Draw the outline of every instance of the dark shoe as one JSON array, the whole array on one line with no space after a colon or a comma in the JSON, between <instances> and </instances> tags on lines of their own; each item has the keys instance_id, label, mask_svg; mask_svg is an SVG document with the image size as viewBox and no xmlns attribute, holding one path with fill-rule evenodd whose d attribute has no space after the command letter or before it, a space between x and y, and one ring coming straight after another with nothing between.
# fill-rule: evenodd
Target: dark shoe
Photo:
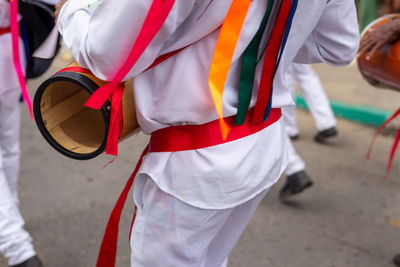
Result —
<instances>
[{"instance_id":1,"label":"dark shoe","mask_svg":"<svg viewBox=\"0 0 400 267\"><path fill-rule=\"evenodd\" d=\"M293 141L295 141L299 139L299 134L295 134L297 135L289 136L289 138Z\"/></svg>"},{"instance_id":2,"label":"dark shoe","mask_svg":"<svg viewBox=\"0 0 400 267\"><path fill-rule=\"evenodd\" d=\"M10 266L11 267L43 267L43 266L40 260L37 256L34 256L19 264Z\"/></svg>"},{"instance_id":3,"label":"dark shoe","mask_svg":"<svg viewBox=\"0 0 400 267\"><path fill-rule=\"evenodd\" d=\"M334 127L327 129L323 131L319 132L318 133L314 138L315 141L321 143L322 143L328 139L338 135L337 129Z\"/></svg>"},{"instance_id":4,"label":"dark shoe","mask_svg":"<svg viewBox=\"0 0 400 267\"><path fill-rule=\"evenodd\" d=\"M395 256L393 260L394 264L399 267L400 267L400 254L399 254L395 255Z\"/></svg>"},{"instance_id":5,"label":"dark shoe","mask_svg":"<svg viewBox=\"0 0 400 267\"><path fill-rule=\"evenodd\" d=\"M313 183L306 173L304 171L300 171L287 177L286 182L282 189L281 188L280 194L279 196L282 200L292 196L301 192L312 185Z\"/></svg>"}]
</instances>

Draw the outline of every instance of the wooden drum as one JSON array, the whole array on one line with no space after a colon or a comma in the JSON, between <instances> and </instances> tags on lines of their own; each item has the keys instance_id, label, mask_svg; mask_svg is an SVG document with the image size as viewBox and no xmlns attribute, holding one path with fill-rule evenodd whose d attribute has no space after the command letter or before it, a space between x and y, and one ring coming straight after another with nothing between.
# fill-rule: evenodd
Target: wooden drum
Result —
<instances>
[{"instance_id":1,"label":"wooden drum","mask_svg":"<svg viewBox=\"0 0 400 267\"><path fill-rule=\"evenodd\" d=\"M35 95L33 106L35 120L40 131L47 142L62 154L71 158L82 160L94 158L100 154L105 150L108 133L111 105L108 99L99 111L84 106L85 103L96 89L108 82L100 80L90 73L75 71L69 71L68 67L79 67L76 63L72 63L63 70L53 75L40 85ZM120 137L120 141L134 132L138 129L133 95L132 80L127 80L122 100L123 110L123 129Z\"/></svg>"},{"instance_id":2,"label":"wooden drum","mask_svg":"<svg viewBox=\"0 0 400 267\"><path fill-rule=\"evenodd\" d=\"M368 51L358 56L358 67L364 78L372 85L383 88L389 88L395 90L400 91L400 41L390 44L384 46L374 53L370 59L367 59ZM365 38L371 30L380 26L394 19L400 19L400 14L390 14L377 19L368 25L362 34L361 38Z\"/></svg>"}]
</instances>

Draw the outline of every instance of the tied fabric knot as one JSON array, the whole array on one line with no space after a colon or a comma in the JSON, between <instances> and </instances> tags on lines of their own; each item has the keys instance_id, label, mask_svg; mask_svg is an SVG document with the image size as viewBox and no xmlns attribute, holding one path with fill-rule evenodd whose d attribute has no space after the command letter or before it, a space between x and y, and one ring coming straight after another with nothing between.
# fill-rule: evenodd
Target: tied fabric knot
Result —
<instances>
[{"instance_id":1,"label":"tied fabric knot","mask_svg":"<svg viewBox=\"0 0 400 267\"><path fill-rule=\"evenodd\" d=\"M127 59L111 81L107 84L101 87L93 93L89 99L85 104L85 106L96 109L100 109L107 99L111 96L111 113L109 133L106 146L106 154L110 154L116 156L118 155L118 142L119 136L122 131L122 101L123 87L121 83L154 38L161 29L174 5L175 0L153 0L152 4L141 29L133 46Z\"/></svg>"},{"instance_id":2,"label":"tied fabric knot","mask_svg":"<svg viewBox=\"0 0 400 267\"><path fill-rule=\"evenodd\" d=\"M124 82L115 84L111 82L96 90L88 100L85 104L85 106L95 109L99 110L107 99L110 95L111 100L111 106L110 125L107 138L106 149L106 154L117 156L118 154L118 145L119 139L123 129L123 115L122 98L125 86Z\"/></svg>"}]
</instances>

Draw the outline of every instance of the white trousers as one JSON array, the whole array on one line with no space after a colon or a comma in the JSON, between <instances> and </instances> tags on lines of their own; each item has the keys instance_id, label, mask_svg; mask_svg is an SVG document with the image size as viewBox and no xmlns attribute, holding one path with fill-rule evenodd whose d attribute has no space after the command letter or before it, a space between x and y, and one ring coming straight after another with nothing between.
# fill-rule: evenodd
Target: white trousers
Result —
<instances>
[{"instance_id":1,"label":"white trousers","mask_svg":"<svg viewBox=\"0 0 400 267\"><path fill-rule=\"evenodd\" d=\"M141 174L137 178L134 190L134 200L138 208L136 217L131 236L131 267L226 267L229 254L235 245L254 212L268 190L264 191L252 199L240 205L233 208L217 210L200 209L187 204L159 189L149 176Z\"/></svg>"},{"instance_id":2,"label":"white trousers","mask_svg":"<svg viewBox=\"0 0 400 267\"><path fill-rule=\"evenodd\" d=\"M287 141L288 145L288 162L287 166L285 170L285 174L288 176L300 171L304 171L305 169L305 163L302 158L298 155L291 141L288 136L286 137L290 140Z\"/></svg>"},{"instance_id":3,"label":"white trousers","mask_svg":"<svg viewBox=\"0 0 400 267\"><path fill-rule=\"evenodd\" d=\"M0 95L0 251L8 260L9 265L16 265L28 259L36 254L33 248L32 240L28 232L23 228L24 222L18 207L18 197L17 184L19 168L19 159L20 155L19 140L20 114L19 100L20 92L19 88L11 88Z\"/></svg>"},{"instance_id":4,"label":"white trousers","mask_svg":"<svg viewBox=\"0 0 400 267\"><path fill-rule=\"evenodd\" d=\"M314 119L316 128L320 131L328 129L336 125L336 121L328 99L324 91L319 78L310 65L292 63L289 69L286 79L287 84L294 95L295 89L295 79L298 83L301 91L304 97L308 107ZM283 114L286 122L286 130L290 137L299 134L299 130L296 119L296 111L295 107L288 107L286 112Z\"/></svg>"}]
</instances>

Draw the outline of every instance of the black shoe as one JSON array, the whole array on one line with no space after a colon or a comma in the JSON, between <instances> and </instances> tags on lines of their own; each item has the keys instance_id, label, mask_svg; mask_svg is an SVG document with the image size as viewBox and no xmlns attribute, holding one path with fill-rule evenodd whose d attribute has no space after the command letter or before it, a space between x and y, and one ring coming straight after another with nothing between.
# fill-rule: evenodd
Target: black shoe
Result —
<instances>
[{"instance_id":1,"label":"black shoe","mask_svg":"<svg viewBox=\"0 0 400 267\"><path fill-rule=\"evenodd\" d=\"M43 266L40 260L37 256L34 256L19 264L10 266L11 267L43 267Z\"/></svg>"},{"instance_id":2,"label":"black shoe","mask_svg":"<svg viewBox=\"0 0 400 267\"><path fill-rule=\"evenodd\" d=\"M301 192L312 185L313 183L306 173L304 171L300 171L287 177L286 182L282 189L281 188L280 195L279 194L280 199L285 199Z\"/></svg>"},{"instance_id":3,"label":"black shoe","mask_svg":"<svg viewBox=\"0 0 400 267\"><path fill-rule=\"evenodd\" d=\"M393 262L396 266L400 267L400 254L398 254L396 255L395 256L393 260Z\"/></svg>"},{"instance_id":4,"label":"black shoe","mask_svg":"<svg viewBox=\"0 0 400 267\"><path fill-rule=\"evenodd\" d=\"M295 141L299 139L299 134L295 134L297 135L289 136L289 138L293 141Z\"/></svg>"},{"instance_id":5,"label":"black shoe","mask_svg":"<svg viewBox=\"0 0 400 267\"><path fill-rule=\"evenodd\" d=\"M330 138L338 135L337 129L334 127L332 127L323 131L318 132L318 133L314 138L315 141L321 143Z\"/></svg>"}]
</instances>

